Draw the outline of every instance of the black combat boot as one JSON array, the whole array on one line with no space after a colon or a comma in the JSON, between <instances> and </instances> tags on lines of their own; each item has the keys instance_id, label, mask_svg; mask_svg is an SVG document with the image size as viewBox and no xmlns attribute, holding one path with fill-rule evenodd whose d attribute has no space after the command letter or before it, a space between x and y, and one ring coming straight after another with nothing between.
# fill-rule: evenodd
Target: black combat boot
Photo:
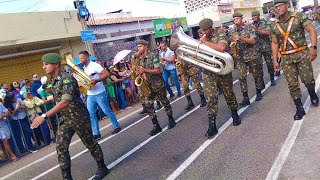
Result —
<instances>
[{"instance_id":1,"label":"black combat boot","mask_svg":"<svg viewBox=\"0 0 320 180\"><path fill-rule=\"evenodd\" d=\"M156 118L152 119L153 127L153 129L148 133L152 136L153 136L161 132L162 130L159 124L157 119Z\"/></svg>"},{"instance_id":2,"label":"black combat boot","mask_svg":"<svg viewBox=\"0 0 320 180\"><path fill-rule=\"evenodd\" d=\"M73 180L71 173L71 169L69 168L67 169L63 169L61 170L62 174L62 176L63 180Z\"/></svg>"},{"instance_id":3,"label":"black combat boot","mask_svg":"<svg viewBox=\"0 0 320 180\"><path fill-rule=\"evenodd\" d=\"M189 111L194 108L194 106L193 102L191 98L191 95L187 96L186 97L188 101L188 103L184 110Z\"/></svg>"},{"instance_id":4,"label":"black combat boot","mask_svg":"<svg viewBox=\"0 0 320 180\"><path fill-rule=\"evenodd\" d=\"M109 170L106 166L103 159L99 161L97 161L98 166L98 170L93 178L93 180L101 180L111 172Z\"/></svg>"},{"instance_id":5,"label":"black combat boot","mask_svg":"<svg viewBox=\"0 0 320 180\"><path fill-rule=\"evenodd\" d=\"M241 107L244 107L250 105L250 101L248 96L248 92L244 92L243 95L243 101L239 103L240 108Z\"/></svg>"},{"instance_id":6,"label":"black combat boot","mask_svg":"<svg viewBox=\"0 0 320 180\"><path fill-rule=\"evenodd\" d=\"M143 114L147 113L146 106L145 104L142 104L143 110L138 114Z\"/></svg>"},{"instance_id":7,"label":"black combat boot","mask_svg":"<svg viewBox=\"0 0 320 180\"><path fill-rule=\"evenodd\" d=\"M233 122L233 126L237 126L241 124L241 120L238 114L237 109L233 109L235 110L231 110Z\"/></svg>"},{"instance_id":8,"label":"black combat boot","mask_svg":"<svg viewBox=\"0 0 320 180\"><path fill-rule=\"evenodd\" d=\"M274 73L270 73L270 76L271 86L275 86L276 85L276 81L274 79Z\"/></svg>"},{"instance_id":9,"label":"black combat boot","mask_svg":"<svg viewBox=\"0 0 320 180\"><path fill-rule=\"evenodd\" d=\"M157 100L157 110L160 110L162 107L161 103L159 103L161 102Z\"/></svg>"},{"instance_id":10,"label":"black combat boot","mask_svg":"<svg viewBox=\"0 0 320 180\"><path fill-rule=\"evenodd\" d=\"M319 99L315 91L315 85L313 84L310 84L305 86L307 87L310 97L311 103L313 106L318 106L319 104Z\"/></svg>"},{"instance_id":11,"label":"black combat boot","mask_svg":"<svg viewBox=\"0 0 320 180\"><path fill-rule=\"evenodd\" d=\"M172 115L168 115L168 119L169 123L168 125L168 129L173 129L171 128L175 127L176 123L174 120Z\"/></svg>"},{"instance_id":12,"label":"black combat boot","mask_svg":"<svg viewBox=\"0 0 320 180\"><path fill-rule=\"evenodd\" d=\"M296 106L296 112L294 116L294 120L301 120L306 113L305 112L300 98L299 98L295 100L294 101L294 102Z\"/></svg>"},{"instance_id":13,"label":"black combat boot","mask_svg":"<svg viewBox=\"0 0 320 180\"><path fill-rule=\"evenodd\" d=\"M205 135L206 137L211 138L215 136L217 133L218 135L218 130L216 126L216 115L208 117L209 122L209 126L207 131Z\"/></svg>"},{"instance_id":14,"label":"black combat boot","mask_svg":"<svg viewBox=\"0 0 320 180\"><path fill-rule=\"evenodd\" d=\"M207 102L204 95L200 95L201 100L200 107L203 107L207 105Z\"/></svg>"},{"instance_id":15,"label":"black combat boot","mask_svg":"<svg viewBox=\"0 0 320 180\"><path fill-rule=\"evenodd\" d=\"M261 90L259 89L257 89L256 92L256 96L255 101L258 101L262 100L263 96L262 98Z\"/></svg>"}]
</instances>

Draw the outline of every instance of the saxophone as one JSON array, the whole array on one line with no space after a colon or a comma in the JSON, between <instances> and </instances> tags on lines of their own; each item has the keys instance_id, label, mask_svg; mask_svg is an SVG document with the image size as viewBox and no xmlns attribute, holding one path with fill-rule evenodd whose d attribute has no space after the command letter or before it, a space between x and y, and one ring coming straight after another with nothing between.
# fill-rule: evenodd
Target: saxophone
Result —
<instances>
[{"instance_id":1,"label":"saxophone","mask_svg":"<svg viewBox=\"0 0 320 180\"><path fill-rule=\"evenodd\" d=\"M175 63L175 64L180 74L184 74L184 70L181 60L180 60Z\"/></svg>"},{"instance_id":2,"label":"saxophone","mask_svg":"<svg viewBox=\"0 0 320 180\"><path fill-rule=\"evenodd\" d=\"M231 51L231 53L235 61L236 62L240 60L239 49L239 43L236 41L231 41L230 45ZM233 29L232 35L236 34L237 32L237 30L236 25Z\"/></svg>"},{"instance_id":3,"label":"saxophone","mask_svg":"<svg viewBox=\"0 0 320 180\"><path fill-rule=\"evenodd\" d=\"M134 78L135 84L138 88L139 86L140 91L141 91L143 96L147 97L151 95L151 92L148 86L145 81L146 77L146 75L145 74L141 75L137 75L136 72L137 71L139 70L139 65L137 60L136 57L133 61L132 67L133 66L132 70L133 70L130 74L131 78Z\"/></svg>"}]
</instances>

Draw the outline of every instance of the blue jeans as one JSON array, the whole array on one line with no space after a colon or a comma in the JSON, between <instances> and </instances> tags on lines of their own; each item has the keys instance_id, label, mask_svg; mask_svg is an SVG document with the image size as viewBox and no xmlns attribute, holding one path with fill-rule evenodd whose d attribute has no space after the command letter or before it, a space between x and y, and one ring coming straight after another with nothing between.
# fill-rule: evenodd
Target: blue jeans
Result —
<instances>
[{"instance_id":1,"label":"blue jeans","mask_svg":"<svg viewBox=\"0 0 320 180\"><path fill-rule=\"evenodd\" d=\"M25 152L27 150L32 150L34 149L31 139L32 139L32 130L30 129L30 125L27 115L24 119L16 120L10 120L10 125L12 129L13 136L14 138L19 151L21 153ZM27 146L27 149L26 148L24 145L24 142Z\"/></svg>"},{"instance_id":2,"label":"blue jeans","mask_svg":"<svg viewBox=\"0 0 320 180\"><path fill-rule=\"evenodd\" d=\"M120 87L116 87L116 91L117 95L116 94L117 98L117 101L120 109L124 109L128 107L128 105L125 99L125 96L123 91Z\"/></svg>"},{"instance_id":3,"label":"blue jeans","mask_svg":"<svg viewBox=\"0 0 320 180\"><path fill-rule=\"evenodd\" d=\"M108 100L106 91L103 91L102 93L95 95L88 95L87 100L87 108L89 112L90 116L91 124L93 135L100 135L99 126L98 120L96 114L98 106L102 109L103 113L108 116L112 124L115 129L120 127L120 126L115 115L110 108Z\"/></svg>"},{"instance_id":4,"label":"blue jeans","mask_svg":"<svg viewBox=\"0 0 320 180\"><path fill-rule=\"evenodd\" d=\"M180 82L179 82L176 68L175 68L171 70L169 70L163 69L163 73L162 74L165 84L166 88L170 95L170 96L174 96L174 95L173 91L172 91L168 81L170 76L170 74L173 78L174 83L177 89L179 95L181 95Z\"/></svg>"}]
</instances>

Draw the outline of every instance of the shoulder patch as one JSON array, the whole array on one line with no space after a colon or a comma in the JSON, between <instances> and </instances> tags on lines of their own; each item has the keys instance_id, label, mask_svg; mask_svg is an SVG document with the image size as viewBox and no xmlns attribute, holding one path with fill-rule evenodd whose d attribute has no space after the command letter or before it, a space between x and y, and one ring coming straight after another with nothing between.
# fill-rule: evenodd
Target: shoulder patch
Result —
<instances>
[{"instance_id":1,"label":"shoulder patch","mask_svg":"<svg viewBox=\"0 0 320 180\"><path fill-rule=\"evenodd\" d=\"M68 78L67 78L63 80L63 84L70 84L71 82L72 81Z\"/></svg>"}]
</instances>

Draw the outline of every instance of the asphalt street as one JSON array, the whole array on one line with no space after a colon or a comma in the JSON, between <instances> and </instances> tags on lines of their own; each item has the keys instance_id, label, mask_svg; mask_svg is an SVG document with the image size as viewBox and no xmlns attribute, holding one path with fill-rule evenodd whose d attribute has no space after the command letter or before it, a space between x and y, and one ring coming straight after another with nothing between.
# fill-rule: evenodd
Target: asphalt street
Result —
<instances>
[{"instance_id":1,"label":"asphalt street","mask_svg":"<svg viewBox=\"0 0 320 180\"><path fill-rule=\"evenodd\" d=\"M105 178L113 180L144 179L148 180L155 179L242 179L320 179L319 160L319 116L320 108L308 106L308 96L306 88L301 83L302 99L309 111L302 122L297 123L293 119L295 107L288 90L287 83L283 74L278 78L276 86L270 86L266 65L264 67L266 88L263 92L263 100L258 102L254 101L255 92L254 81L251 73L248 77L249 94L252 103L246 108L239 109L242 124L236 127L232 126L231 113L227 106L223 95L219 95L219 110L217 120L219 134L213 139L209 140L204 136L208 125L206 107L199 108L200 98L196 90L192 92L192 97L196 107L190 112L183 111L187 101L185 96L172 101L173 115L178 122L175 128L167 130L168 121L164 108L156 113L163 131L156 136L151 137L147 134L152 127L151 119L147 116L139 114L141 106L136 105L126 112L117 115L123 130L115 135L111 135L112 129L109 122L104 120L100 122L101 130L103 137L99 142L104 153L106 163L112 172ZM25 156L19 161L6 164L0 168L0 179L20 180L35 179L43 179L56 180L61 178L55 151L55 144L41 149L36 153ZM75 135L69 149L72 159L72 174L75 179L86 180L91 178L97 170L96 164L90 154ZM237 72L234 70L234 90L239 103L242 99L242 95L240 89ZM313 62L314 76L318 85L320 81L320 66L319 57ZM291 146L287 145L287 140L291 133L292 128L299 125L299 131ZM287 156L283 156L282 152L287 153Z\"/></svg>"}]
</instances>

